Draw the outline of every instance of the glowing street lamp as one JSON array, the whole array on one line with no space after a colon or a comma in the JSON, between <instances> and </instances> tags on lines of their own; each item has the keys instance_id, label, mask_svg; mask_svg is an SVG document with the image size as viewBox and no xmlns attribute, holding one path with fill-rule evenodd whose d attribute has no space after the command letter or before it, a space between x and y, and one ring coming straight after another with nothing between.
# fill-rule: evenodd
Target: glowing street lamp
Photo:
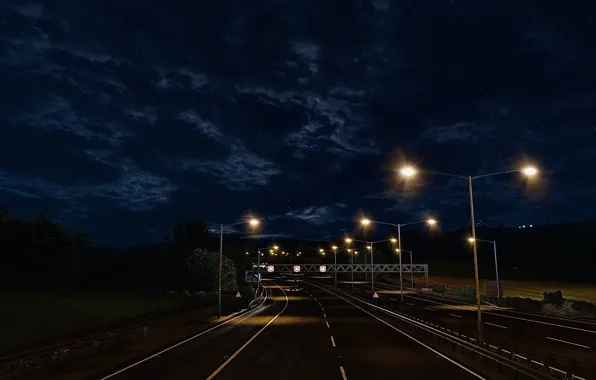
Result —
<instances>
[{"instance_id":1,"label":"glowing street lamp","mask_svg":"<svg viewBox=\"0 0 596 380\"><path fill-rule=\"evenodd\" d=\"M414 177L419 171L434 174L442 175L456 178L466 180L468 184L469 201L472 235L472 239L476 240L474 213L472 184L473 180L481 178L517 172L521 172L528 177L532 177L538 174L538 169L532 166L528 166L518 169L479 175L475 176L468 175L466 176L440 172L417 169L410 166L407 166L400 169L400 174L405 177ZM483 330L480 292L477 253L476 244L472 244L473 250L473 255L476 289L477 313L477 322L478 344L483 344Z\"/></svg>"},{"instance_id":2,"label":"glowing street lamp","mask_svg":"<svg viewBox=\"0 0 596 380\"><path fill-rule=\"evenodd\" d=\"M249 218L251 219L236 223L228 224L220 224L220 252L219 259L218 292L218 320L221 316L221 312L222 304L221 300L222 290L222 272L223 250L223 231L224 227L228 227L236 225L248 224L252 227L255 227L260 224L259 220L255 218Z\"/></svg>"}]
</instances>

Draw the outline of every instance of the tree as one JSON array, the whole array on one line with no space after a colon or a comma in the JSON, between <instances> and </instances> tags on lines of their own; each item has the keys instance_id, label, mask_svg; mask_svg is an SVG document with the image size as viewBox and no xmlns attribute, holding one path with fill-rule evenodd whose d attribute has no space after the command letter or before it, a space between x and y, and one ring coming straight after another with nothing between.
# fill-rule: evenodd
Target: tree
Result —
<instances>
[{"instance_id":1,"label":"tree","mask_svg":"<svg viewBox=\"0 0 596 380\"><path fill-rule=\"evenodd\" d=\"M189 270L193 287L200 290L211 291L216 290L218 286L219 260L219 253L211 252L204 249L195 249L191 255L186 260L187 266ZM236 277L236 270L233 261L223 255L222 266L222 291L231 292L237 290Z\"/></svg>"}]
</instances>

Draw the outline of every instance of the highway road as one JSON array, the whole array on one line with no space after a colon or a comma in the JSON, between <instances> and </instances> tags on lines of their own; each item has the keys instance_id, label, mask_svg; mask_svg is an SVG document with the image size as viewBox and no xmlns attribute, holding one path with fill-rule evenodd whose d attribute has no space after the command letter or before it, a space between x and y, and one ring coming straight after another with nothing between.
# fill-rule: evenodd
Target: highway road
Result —
<instances>
[{"instance_id":1,"label":"highway road","mask_svg":"<svg viewBox=\"0 0 596 380\"><path fill-rule=\"evenodd\" d=\"M423 343L402 333L400 329L369 312L323 289L300 282L295 290L292 281L279 279L265 281L269 296L265 306L234 319L222 326L165 349L158 353L138 360L123 368L107 371L101 378L105 380L140 379L295 379L394 379L398 377L422 379L480 379L487 378L444 356Z\"/></svg>"},{"instance_id":2,"label":"highway road","mask_svg":"<svg viewBox=\"0 0 596 380\"><path fill-rule=\"evenodd\" d=\"M552 317L495 308L486 305L483 310L484 339L486 343L517 353L525 357L536 358L546 361L556 368L571 370L580 377L593 378L596 374L596 362L596 323ZM404 313L471 337L476 337L477 315L475 306L460 301L447 299L405 289L403 311ZM396 286L376 282L375 287L379 296L378 303L392 310L401 311L400 294ZM354 292L360 296L372 298L370 283L354 283ZM340 289L351 291L353 284L344 282L340 284Z\"/></svg>"}]
</instances>

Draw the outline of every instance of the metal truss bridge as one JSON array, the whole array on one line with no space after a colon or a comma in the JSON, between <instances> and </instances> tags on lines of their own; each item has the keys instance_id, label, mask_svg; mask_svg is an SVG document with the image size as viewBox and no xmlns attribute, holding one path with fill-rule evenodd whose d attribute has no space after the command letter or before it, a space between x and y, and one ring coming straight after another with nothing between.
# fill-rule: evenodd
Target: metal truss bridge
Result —
<instances>
[{"instance_id":1,"label":"metal truss bridge","mask_svg":"<svg viewBox=\"0 0 596 380\"><path fill-rule=\"evenodd\" d=\"M291 272L296 273L346 273L363 273L372 272L374 267L374 273L400 273L400 265L396 264L315 264L273 264L267 265L263 272L276 273L287 273ZM428 272L428 264L401 264L401 273L422 273L426 275Z\"/></svg>"}]
</instances>

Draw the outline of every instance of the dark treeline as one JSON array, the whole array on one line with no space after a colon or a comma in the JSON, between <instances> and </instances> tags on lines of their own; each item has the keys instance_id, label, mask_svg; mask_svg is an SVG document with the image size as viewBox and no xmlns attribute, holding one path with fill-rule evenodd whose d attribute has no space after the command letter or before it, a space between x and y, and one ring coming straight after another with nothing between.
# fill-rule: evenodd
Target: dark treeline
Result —
<instances>
[{"instance_id":1,"label":"dark treeline","mask_svg":"<svg viewBox=\"0 0 596 380\"><path fill-rule=\"evenodd\" d=\"M193 289L192 276L189 276L186 259L196 247L216 252L219 250L219 235L211 232L200 221L185 221L175 227L162 243L125 248L106 248L92 247L87 234L70 230L40 215L24 220L15 219L6 209L0 208L0 249L1 253L0 282L3 288L36 288L65 287L72 290L93 288L110 289L162 290ZM594 267L596 262L591 233L596 227L596 222L570 223L522 229L501 227L497 228L477 228L478 239L496 240L500 271L502 279L523 279L581 281L596 282ZM263 262L333 262L332 243L338 246L338 263L349 262L342 235L330 242L321 242L295 239L271 240L253 239L227 235L225 239L224 254L234 262L239 285L243 282L244 273L256 259L256 249L279 244L280 251L275 257L264 251ZM414 263L429 263L431 275L473 276L472 251L467 239L470 233L468 229L446 232L418 229L410 229L402 232L402 249L414 251ZM491 278L494 273L492 244L478 243L481 277ZM375 244L375 263L396 263L398 258L390 243ZM362 243L353 243L351 247L360 251L355 262L363 262L365 249ZM351 236L363 240L380 240L386 236ZM409 262L409 254L404 254L403 263ZM324 257L319 252L320 247L327 251ZM281 251L289 252L291 256L281 256Z\"/></svg>"},{"instance_id":2,"label":"dark treeline","mask_svg":"<svg viewBox=\"0 0 596 380\"><path fill-rule=\"evenodd\" d=\"M0 208L0 249L1 253L0 280L3 289L52 289L85 290L89 289L122 290L165 290L194 289L193 276L189 274L186 259L198 247L218 252L218 236L209 232L203 224L197 221L187 221L173 228L172 232L163 243L125 248L108 248L92 247L87 234L71 230L41 215L34 216L27 220L20 220L12 216L6 208ZM245 262L243 242L235 238L226 238L226 246L225 255L234 261L240 284L243 279Z\"/></svg>"}]
</instances>

